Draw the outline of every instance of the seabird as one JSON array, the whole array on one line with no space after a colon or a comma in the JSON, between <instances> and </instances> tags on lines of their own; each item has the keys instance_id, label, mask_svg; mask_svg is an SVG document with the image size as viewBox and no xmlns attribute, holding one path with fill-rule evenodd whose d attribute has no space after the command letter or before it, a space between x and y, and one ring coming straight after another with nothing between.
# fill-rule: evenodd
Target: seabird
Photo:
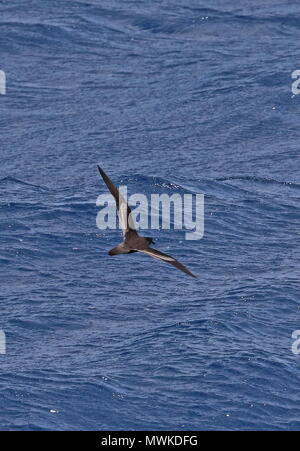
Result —
<instances>
[{"instance_id":1,"label":"seabird","mask_svg":"<svg viewBox=\"0 0 300 451\"><path fill-rule=\"evenodd\" d=\"M153 239L148 237L141 237L135 229L131 215L131 210L127 203L116 187L100 166L97 167L104 181L115 200L123 234L123 242L112 249L108 252L110 256L137 252L141 252L157 259L163 261L172 265L187 274L193 277L197 277L185 266L173 257L159 251L150 247L150 245L154 243Z\"/></svg>"}]
</instances>

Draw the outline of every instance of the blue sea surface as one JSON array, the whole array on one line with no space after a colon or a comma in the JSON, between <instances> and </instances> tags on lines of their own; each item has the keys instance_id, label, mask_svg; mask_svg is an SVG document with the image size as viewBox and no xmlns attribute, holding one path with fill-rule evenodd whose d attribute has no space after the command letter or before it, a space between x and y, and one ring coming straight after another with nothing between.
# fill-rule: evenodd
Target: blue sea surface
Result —
<instances>
[{"instance_id":1,"label":"blue sea surface","mask_svg":"<svg viewBox=\"0 0 300 451\"><path fill-rule=\"evenodd\" d=\"M0 177L0 329L6 333L6 354L0 355L0 430L300 430L300 357L292 353L293 331L300 329L299 251L300 151L300 96L292 95L292 71L299 69L300 2L284 0L247 1L195 0L25 0L0 0L0 70L6 71L6 95L0 95L1 158ZM155 247L178 258L199 276L195 279L145 255L109 257L106 252L122 240L120 231L97 229L97 195L108 192L96 169L99 163L117 185L127 185L130 193L203 193L205 197L205 232L202 240L185 241L185 230L145 231L144 235L154 237Z\"/></svg>"}]
</instances>

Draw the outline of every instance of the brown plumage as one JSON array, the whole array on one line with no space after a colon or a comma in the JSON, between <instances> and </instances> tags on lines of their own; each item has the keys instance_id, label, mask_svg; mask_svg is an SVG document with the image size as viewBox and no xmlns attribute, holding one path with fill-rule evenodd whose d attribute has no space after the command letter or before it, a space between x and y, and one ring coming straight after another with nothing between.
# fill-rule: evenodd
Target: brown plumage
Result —
<instances>
[{"instance_id":1,"label":"brown plumage","mask_svg":"<svg viewBox=\"0 0 300 451\"><path fill-rule=\"evenodd\" d=\"M173 257L149 247L153 242L152 238L141 237L136 231L131 215L131 210L125 200L121 195L119 191L100 166L98 166L98 169L109 190L115 199L123 234L123 242L118 245L109 251L108 254L112 256L114 255L125 254L136 252L141 252L172 265L187 274L193 277L196 277L189 269Z\"/></svg>"}]
</instances>

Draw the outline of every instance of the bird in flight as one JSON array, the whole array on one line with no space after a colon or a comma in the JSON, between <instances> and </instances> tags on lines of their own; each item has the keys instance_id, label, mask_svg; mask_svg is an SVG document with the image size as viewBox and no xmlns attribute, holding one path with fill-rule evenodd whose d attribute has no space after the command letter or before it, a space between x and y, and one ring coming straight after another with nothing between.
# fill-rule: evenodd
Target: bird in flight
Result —
<instances>
[{"instance_id":1,"label":"bird in flight","mask_svg":"<svg viewBox=\"0 0 300 451\"><path fill-rule=\"evenodd\" d=\"M131 214L131 210L127 203L119 191L100 166L97 167L104 181L115 200L118 213L123 234L123 242L112 249L108 252L110 256L137 252L141 252L162 261L170 264L187 274L193 277L197 277L185 266L173 257L159 251L150 247L150 245L154 243L153 239L148 237L141 237L137 232L135 228Z\"/></svg>"}]
</instances>

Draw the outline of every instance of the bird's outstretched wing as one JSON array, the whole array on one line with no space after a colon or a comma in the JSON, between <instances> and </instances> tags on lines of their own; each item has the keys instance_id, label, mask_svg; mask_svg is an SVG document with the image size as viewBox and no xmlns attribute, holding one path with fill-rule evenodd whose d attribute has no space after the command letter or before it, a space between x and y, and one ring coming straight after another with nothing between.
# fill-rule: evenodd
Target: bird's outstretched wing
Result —
<instances>
[{"instance_id":1,"label":"bird's outstretched wing","mask_svg":"<svg viewBox=\"0 0 300 451\"><path fill-rule=\"evenodd\" d=\"M191 276L196 278L197 276L192 273L189 269L177 260L174 258L155 249L151 248L147 248L147 249L140 250L138 249L139 252L142 252L160 260L170 264L187 274Z\"/></svg>"},{"instance_id":2,"label":"bird's outstretched wing","mask_svg":"<svg viewBox=\"0 0 300 451\"><path fill-rule=\"evenodd\" d=\"M130 231L137 234L131 214L131 210L127 203L119 191L113 183L100 166L97 167L104 181L115 200L122 230L124 236Z\"/></svg>"}]
</instances>

